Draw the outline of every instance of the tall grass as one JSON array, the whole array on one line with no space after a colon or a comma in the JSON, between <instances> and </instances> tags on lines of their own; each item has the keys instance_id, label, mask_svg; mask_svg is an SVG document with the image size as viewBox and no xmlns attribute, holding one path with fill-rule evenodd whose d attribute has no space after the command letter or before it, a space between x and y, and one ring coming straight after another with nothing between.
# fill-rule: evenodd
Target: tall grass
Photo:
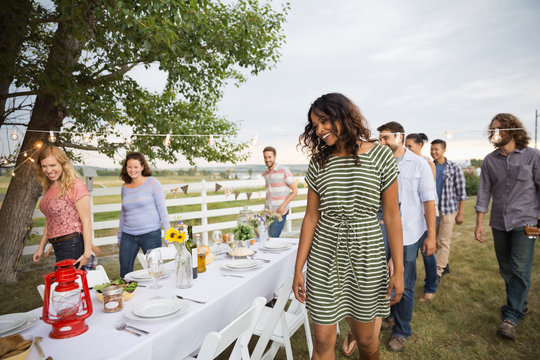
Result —
<instances>
[{"instance_id":1,"label":"tall grass","mask_svg":"<svg viewBox=\"0 0 540 360\"><path fill-rule=\"evenodd\" d=\"M451 273L444 277L433 300L426 303L416 302L412 322L413 335L409 339L406 350L399 354L387 352L384 345L389 341L390 331L381 332L381 359L540 359L540 349L536 343L540 338L540 254L535 254L528 302L529 312L518 328L518 338L515 342L499 339L494 335L500 320L500 306L506 302L504 284L498 273L498 267L493 247L493 243L487 220L484 225L486 229L486 243L481 244L474 240L473 232L475 223L474 198L467 201L464 225L454 227L454 234L451 247L450 262ZM0 314L29 310L42 305L35 286L42 282L41 274L49 272L53 264L53 259L47 259L46 264L32 264L30 257L24 256L19 269L19 282L12 284L0 284ZM295 359L301 360L308 359L307 348L303 331L301 328L293 337L292 343ZM115 246L105 247L105 253L110 255L100 260L111 277L117 276L119 272ZM341 333L336 341L336 359L347 359L339 350L348 330L347 323L343 320L340 324ZM415 289L415 299L422 294L424 274L422 259L418 257L418 279ZM276 359L286 359L284 350L280 350ZM358 355L356 351L352 358L356 359Z\"/></svg>"}]
</instances>

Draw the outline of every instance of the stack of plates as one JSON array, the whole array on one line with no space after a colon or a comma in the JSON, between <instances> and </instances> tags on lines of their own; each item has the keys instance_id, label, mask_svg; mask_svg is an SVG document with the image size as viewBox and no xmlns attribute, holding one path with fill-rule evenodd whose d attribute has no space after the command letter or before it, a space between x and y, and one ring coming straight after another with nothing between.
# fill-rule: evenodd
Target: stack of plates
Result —
<instances>
[{"instance_id":1,"label":"stack of plates","mask_svg":"<svg viewBox=\"0 0 540 360\"><path fill-rule=\"evenodd\" d=\"M228 270L240 270L238 271L250 270L254 269L262 265L263 263L262 261L249 259L239 259L241 260L236 260L230 261L224 264L223 267Z\"/></svg>"},{"instance_id":2,"label":"stack of plates","mask_svg":"<svg viewBox=\"0 0 540 360\"><path fill-rule=\"evenodd\" d=\"M31 327L39 320L39 316L31 313L13 313L13 314L0 315L0 337L3 337L21 332Z\"/></svg>"},{"instance_id":3,"label":"stack of plates","mask_svg":"<svg viewBox=\"0 0 540 360\"><path fill-rule=\"evenodd\" d=\"M292 246L290 243L277 242L273 241L267 241L261 245L261 249L263 249L266 251L280 251L288 249Z\"/></svg>"},{"instance_id":4,"label":"stack of plates","mask_svg":"<svg viewBox=\"0 0 540 360\"><path fill-rule=\"evenodd\" d=\"M158 298L153 298L125 310L124 315L129 319L145 321L159 321L164 320L178 316L185 312L190 304L183 300L178 299Z\"/></svg>"},{"instance_id":5,"label":"stack of plates","mask_svg":"<svg viewBox=\"0 0 540 360\"><path fill-rule=\"evenodd\" d=\"M153 280L150 276L147 269L140 269L142 270L137 270L129 273L124 276L127 280L140 282L145 281L149 281ZM169 269L163 269L163 272L159 279L161 279L168 276L171 272L171 270Z\"/></svg>"}]
</instances>

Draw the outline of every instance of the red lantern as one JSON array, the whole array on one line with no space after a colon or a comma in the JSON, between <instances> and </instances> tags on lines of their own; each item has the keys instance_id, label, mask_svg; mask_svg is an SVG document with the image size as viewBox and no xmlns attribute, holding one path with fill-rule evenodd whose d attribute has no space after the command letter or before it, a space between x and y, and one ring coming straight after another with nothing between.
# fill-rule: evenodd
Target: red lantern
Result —
<instances>
[{"instance_id":1,"label":"red lantern","mask_svg":"<svg viewBox=\"0 0 540 360\"><path fill-rule=\"evenodd\" d=\"M43 311L42 317L44 322L52 325L52 330L49 336L56 339L73 337L81 334L89 329L84 320L92 315L92 304L86 278L86 272L75 268L75 260L68 259L56 263L54 272L44 276L45 284ZM80 283L76 280L80 278Z\"/></svg>"}]
</instances>

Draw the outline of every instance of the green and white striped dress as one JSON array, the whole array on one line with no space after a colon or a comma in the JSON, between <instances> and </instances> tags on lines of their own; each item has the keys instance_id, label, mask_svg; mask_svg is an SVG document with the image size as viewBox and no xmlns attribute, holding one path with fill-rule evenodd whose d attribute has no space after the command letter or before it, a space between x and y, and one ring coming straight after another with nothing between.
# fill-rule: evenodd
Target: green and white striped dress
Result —
<instances>
[{"instance_id":1,"label":"green and white striped dress","mask_svg":"<svg viewBox=\"0 0 540 360\"><path fill-rule=\"evenodd\" d=\"M314 323L327 325L336 323L346 317L351 317L358 321L368 322L377 317L385 317L389 315L390 310L385 299L389 278L381 229L376 217L380 204L381 193L398 178L398 167L391 151L388 147L376 144L368 152L358 155L361 165L355 165L353 156L343 157L331 156L322 170L317 163L311 161L305 178L309 188L320 196L320 218L317 225L307 264L307 306Z\"/></svg>"}]
</instances>

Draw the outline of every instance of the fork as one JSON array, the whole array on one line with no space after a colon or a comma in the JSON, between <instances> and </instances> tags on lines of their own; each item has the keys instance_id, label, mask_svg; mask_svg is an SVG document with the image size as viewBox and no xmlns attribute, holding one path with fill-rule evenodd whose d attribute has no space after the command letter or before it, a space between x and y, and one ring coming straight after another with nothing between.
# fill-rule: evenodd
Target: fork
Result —
<instances>
[{"instance_id":1,"label":"fork","mask_svg":"<svg viewBox=\"0 0 540 360\"><path fill-rule=\"evenodd\" d=\"M179 299L191 301L195 303L202 304L206 304L206 301L202 301L188 298L178 295L174 295Z\"/></svg>"},{"instance_id":2,"label":"fork","mask_svg":"<svg viewBox=\"0 0 540 360\"><path fill-rule=\"evenodd\" d=\"M129 328L133 330L147 335L151 333L147 331L139 328L137 328L133 326L128 324L122 323L121 325L125 327L125 328Z\"/></svg>"},{"instance_id":3,"label":"fork","mask_svg":"<svg viewBox=\"0 0 540 360\"><path fill-rule=\"evenodd\" d=\"M229 277L233 277L242 278L245 276L230 274L222 274L222 276Z\"/></svg>"},{"instance_id":4,"label":"fork","mask_svg":"<svg viewBox=\"0 0 540 360\"><path fill-rule=\"evenodd\" d=\"M126 324L120 324L122 325L117 325L116 328L118 331L122 331L122 330L130 333L137 336L141 336L142 335L134 331L130 330L126 328Z\"/></svg>"}]
</instances>

